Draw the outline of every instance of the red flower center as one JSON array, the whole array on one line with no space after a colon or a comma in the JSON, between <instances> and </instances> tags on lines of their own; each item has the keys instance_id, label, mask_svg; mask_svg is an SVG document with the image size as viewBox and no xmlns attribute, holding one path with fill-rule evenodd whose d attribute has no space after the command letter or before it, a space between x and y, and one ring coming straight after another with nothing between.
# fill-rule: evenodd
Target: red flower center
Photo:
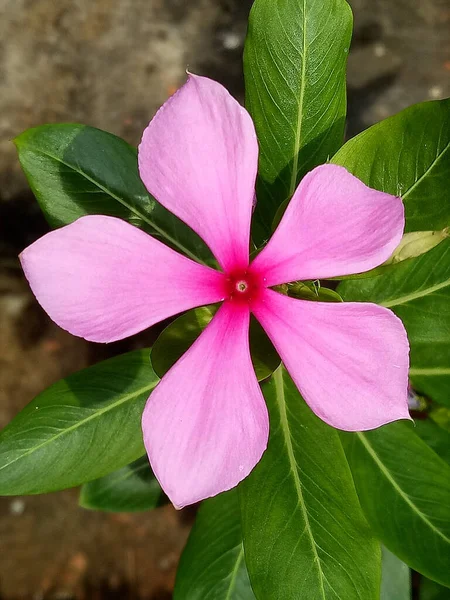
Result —
<instances>
[{"instance_id":1,"label":"red flower center","mask_svg":"<svg viewBox=\"0 0 450 600\"><path fill-rule=\"evenodd\" d=\"M263 289L263 282L260 276L253 273L248 269L244 271L240 270L226 274L226 295L229 300L236 302L249 304L257 299L260 295Z\"/></svg>"}]
</instances>

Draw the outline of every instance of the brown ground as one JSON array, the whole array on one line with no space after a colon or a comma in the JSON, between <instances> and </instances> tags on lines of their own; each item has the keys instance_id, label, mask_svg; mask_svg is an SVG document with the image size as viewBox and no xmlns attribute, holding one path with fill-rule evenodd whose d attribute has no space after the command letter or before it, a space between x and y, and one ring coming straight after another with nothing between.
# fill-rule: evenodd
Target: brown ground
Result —
<instances>
[{"instance_id":1,"label":"brown ground","mask_svg":"<svg viewBox=\"0 0 450 600\"><path fill-rule=\"evenodd\" d=\"M47 122L80 121L114 132L134 144L155 110L184 79L185 68L220 80L241 99L243 88L240 58L250 0L0 0L0 427L4 425L42 389L67 374L139 342L132 341L106 349L72 337L53 325L34 302L16 265L17 252L47 230L19 168L11 138L28 127ZM5 600L136 598L169 599L178 558L193 517L166 507L147 514L131 515L96 514L77 507L77 492L72 490L46 496L0 499L0 596ZM349 63L349 135L415 102L450 95L450 8L447 0L353 0L355 36Z\"/></svg>"}]
</instances>

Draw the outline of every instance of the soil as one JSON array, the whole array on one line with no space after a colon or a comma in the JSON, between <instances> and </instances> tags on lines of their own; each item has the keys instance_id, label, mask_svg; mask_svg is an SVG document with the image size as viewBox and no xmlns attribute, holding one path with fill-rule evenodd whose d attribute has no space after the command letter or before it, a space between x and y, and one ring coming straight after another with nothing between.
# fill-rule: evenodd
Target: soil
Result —
<instances>
[{"instance_id":1,"label":"soil","mask_svg":"<svg viewBox=\"0 0 450 600\"><path fill-rule=\"evenodd\" d=\"M243 88L241 57L250 0L62 0L0 0L0 428L4 425L39 392L61 377L112 355L142 345L143 336L106 347L88 343L67 334L52 324L31 296L15 258L24 247L48 230L21 172L11 139L27 127L49 122L79 121L116 133L134 144L158 106L184 81L186 68L222 81L242 102ZM163 600L171 596L178 557L188 535L194 511L177 512L169 506L148 513L115 515L95 513L78 507L76 489L43 496L0 499L0 597L4 600L104 599L109 598ZM450 8L447 0L352 0L356 28L349 61L349 136L415 102L450 96Z\"/></svg>"}]
</instances>

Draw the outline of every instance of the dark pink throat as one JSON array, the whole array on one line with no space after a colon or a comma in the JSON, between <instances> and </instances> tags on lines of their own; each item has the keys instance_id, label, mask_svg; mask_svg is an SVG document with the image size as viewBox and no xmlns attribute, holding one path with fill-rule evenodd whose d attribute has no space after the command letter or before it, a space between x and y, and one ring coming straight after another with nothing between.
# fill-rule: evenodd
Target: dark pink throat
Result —
<instances>
[{"instance_id":1,"label":"dark pink throat","mask_svg":"<svg viewBox=\"0 0 450 600\"><path fill-rule=\"evenodd\" d=\"M250 304L259 298L264 288L262 279L259 275L255 274L248 268L247 270L238 270L226 274L226 297L231 301L244 304Z\"/></svg>"}]
</instances>

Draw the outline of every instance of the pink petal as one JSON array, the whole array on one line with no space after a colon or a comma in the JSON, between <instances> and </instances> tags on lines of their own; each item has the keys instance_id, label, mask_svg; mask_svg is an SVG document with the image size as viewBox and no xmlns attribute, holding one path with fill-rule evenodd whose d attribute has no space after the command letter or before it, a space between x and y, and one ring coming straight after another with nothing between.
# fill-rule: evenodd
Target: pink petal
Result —
<instances>
[{"instance_id":1,"label":"pink petal","mask_svg":"<svg viewBox=\"0 0 450 600\"><path fill-rule=\"evenodd\" d=\"M23 251L20 257L21 263L32 290L42 307L59 326L73 334L97 342L110 342L129 336L181 311L221 300L223 296L223 274L198 264L182 256L137 228L119 219L105 216L86 216L69 225L48 233Z\"/></svg>"},{"instance_id":2,"label":"pink petal","mask_svg":"<svg viewBox=\"0 0 450 600\"><path fill-rule=\"evenodd\" d=\"M300 279L316 279L363 272L375 267L387 260L401 240L404 226L404 209L401 199L369 188L345 169L335 165L327 164L316 168L305 176L294 194L278 227L264 250L256 257L252 268L265 276L267 287Z\"/></svg>"},{"instance_id":3,"label":"pink petal","mask_svg":"<svg viewBox=\"0 0 450 600\"><path fill-rule=\"evenodd\" d=\"M141 177L148 190L162 204L186 223L204 239L224 269L243 268L248 265L250 224L258 157L258 145L252 120L244 108L239 105L221 85L207 78L189 75L187 83L166 102L153 119L145 131L139 149L139 168Z\"/></svg>"},{"instance_id":4,"label":"pink petal","mask_svg":"<svg viewBox=\"0 0 450 600\"><path fill-rule=\"evenodd\" d=\"M163 489L176 507L181 508L234 487L247 476L260 459L267 445L268 435L268 415L264 400L253 370L248 342L249 309L225 302L206 329L191 347L163 378L151 395L144 411L142 422L145 444L153 470Z\"/></svg>"},{"instance_id":5,"label":"pink petal","mask_svg":"<svg viewBox=\"0 0 450 600\"><path fill-rule=\"evenodd\" d=\"M299 300L287 297L267 289L260 302L255 305L254 312L270 337L282 360L305 400L316 414L323 420L334 427L349 431L360 431L374 428L398 419L408 419L407 391L408 387L409 346L405 330L400 320L389 310L370 303L325 303Z\"/></svg>"}]
</instances>

